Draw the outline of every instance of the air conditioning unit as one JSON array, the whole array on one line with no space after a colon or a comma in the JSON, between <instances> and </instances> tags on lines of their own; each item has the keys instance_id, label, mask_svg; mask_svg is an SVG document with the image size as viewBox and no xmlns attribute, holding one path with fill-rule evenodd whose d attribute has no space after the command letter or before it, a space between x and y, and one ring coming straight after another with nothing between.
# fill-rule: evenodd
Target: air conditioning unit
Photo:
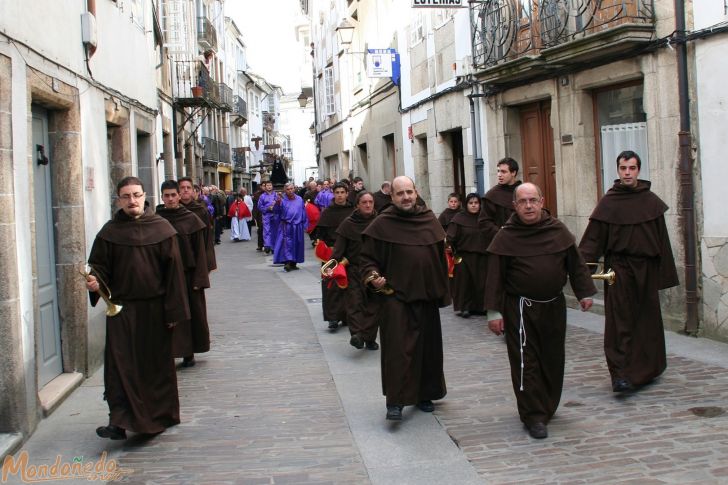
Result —
<instances>
[{"instance_id":1,"label":"air conditioning unit","mask_svg":"<svg viewBox=\"0 0 728 485\"><path fill-rule=\"evenodd\" d=\"M470 56L466 56L462 59L458 60L454 63L455 69L455 77L466 77L472 74L472 60Z\"/></svg>"}]
</instances>

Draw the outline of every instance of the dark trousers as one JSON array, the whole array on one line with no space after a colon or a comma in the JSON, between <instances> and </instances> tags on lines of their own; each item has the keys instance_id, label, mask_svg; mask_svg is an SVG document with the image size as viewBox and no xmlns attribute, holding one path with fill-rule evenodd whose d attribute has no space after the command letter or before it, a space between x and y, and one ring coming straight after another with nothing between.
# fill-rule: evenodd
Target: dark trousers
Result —
<instances>
[{"instance_id":1,"label":"dark trousers","mask_svg":"<svg viewBox=\"0 0 728 485\"><path fill-rule=\"evenodd\" d=\"M218 243L221 241L221 237L223 230L223 225L224 225L222 217L217 217L215 220L215 242Z\"/></svg>"}]
</instances>

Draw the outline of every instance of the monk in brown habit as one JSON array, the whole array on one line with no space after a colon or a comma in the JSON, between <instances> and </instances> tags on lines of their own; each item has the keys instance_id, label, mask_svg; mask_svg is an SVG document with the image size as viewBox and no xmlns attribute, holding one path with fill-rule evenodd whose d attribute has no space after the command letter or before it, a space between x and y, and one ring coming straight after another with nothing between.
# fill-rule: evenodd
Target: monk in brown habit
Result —
<instances>
[{"instance_id":1,"label":"monk in brown habit","mask_svg":"<svg viewBox=\"0 0 728 485\"><path fill-rule=\"evenodd\" d=\"M604 267L612 269L616 274L616 283L612 286L605 285L605 322L604 349L614 392L623 392L648 383L662 373L666 367L666 353L659 297L659 290L675 286L679 283L664 217L667 207L661 199L650 191L650 182L638 179L642 161L634 151L624 151L617 158L618 180L600 201L591 215L590 221L578 247L586 261L595 262L604 255Z\"/></svg>"},{"instance_id":2,"label":"monk in brown habit","mask_svg":"<svg viewBox=\"0 0 728 485\"><path fill-rule=\"evenodd\" d=\"M460 196L456 193L449 193L447 201L447 206L442 212L439 216L438 219L444 230L446 231L449 224L453 218L457 213L461 212L461 205Z\"/></svg>"},{"instance_id":3,"label":"monk in brown habit","mask_svg":"<svg viewBox=\"0 0 728 485\"><path fill-rule=\"evenodd\" d=\"M484 314L485 310L484 298L485 294L485 275L487 271L487 250L489 238L486 242L486 232L478 226L478 218L480 211L480 196L476 193L470 193L466 198L465 210L458 213L453 217L447 229L447 240L455 258L461 261L454 266L453 277L450 282L454 308L456 315L466 318L470 317L471 313Z\"/></svg>"},{"instance_id":4,"label":"monk in brown habit","mask_svg":"<svg viewBox=\"0 0 728 485\"><path fill-rule=\"evenodd\" d=\"M99 300L100 277L102 288L108 288L114 301L124 307L116 316L107 317L104 371L105 397L109 407L109 424L96 429L98 436L113 439L126 439L126 430L147 434L162 433L166 428L179 423L179 402L174 360L172 356L172 329L177 322L190 318L183 266L175 231L171 224L145 207L145 195L142 183L137 177L126 177L117 184L118 204L121 208L96 236L89 259L93 274L87 278L87 288L90 292L91 302L94 307Z\"/></svg>"},{"instance_id":5,"label":"monk in brown habit","mask_svg":"<svg viewBox=\"0 0 728 485\"><path fill-rule=\"evenodd\" d=\"M207 228L204 232L207 264L208 270L210 272L217 269L214 242L214 228L212 218L206 206L206 204L197 200L192 179L188 177L183 177L178 180L180 195L180 201L183 206L192 212L204 222Z\"/></svg>"},{"instance_id":6,"label":"monk in brown habit","mask_svg":"<svg viewBox=\"0 0 728 485\"><path fill-rule=\"evenodd\" d=\"M494 238L488 249L489 254L486 299L489 329L498 335L505 333L513 387L516 397L520 418L533 438L542 439L548 436L546 426L558 407L562 391L565 360L566 308L562 290L568 278L583 311L588 310L592 304L591 295L597 293L589 271L577 250L574 237L564 225L544 210L541 190L534 184L524 183L514 191L516 212Z\"/></svg>"},{"instance_id":7,"label":"monk in brown habit","mask_svg":"<svg viewBox=\"0 0 728 485\"><path fill-rule=\"evenodd\" d=\"M170 222L176 230L185 273L191 318L179 322L173 332L173 357L183 358L182 367L193 367L196 362L193 354L208 352L210 348L210 337L204 290L210 286L206 259L205 236L206 226L197 216L181 205L178 183L173 180L168 180L161 185L162 197L164 204L156 213Z\"/></svg>"},{"instance_id":8,"label":"monk in brown habit","mask_svg":"<svg viewBox=\"0 0 728 485\"><path fill-rule=\"evenodd\" d=\"M479 221L480 226L485 230L488 237L487 244L491 242L493 237L508 220L514 211L513 202L513 191L522 183L517 178L519 167L518 162L509 156L500 160L497 165L497 177L498 183L487 192L482 200Z\"/></svg>"},{"instance_id":9,"label":"monk in brown habit","mask_svg":"<svg viewBox=\"0 0 728 485\"><path fill-rule=\"evenodd\" d=\"M334 248L337 238L337 230L340 224L351 215L354 209L353 205L348 202L348 185L339 182L333 185L333 199L328 207L324 209L314 231L316 239L325 243L328 247ZM340 288L335 284L328 286L329 281L321 280L323 319L328 322L328 330L337 331L340 322L346 324L346 312L345 290Z\"/></svg>"},{"instance_id":10,"label":"monk in brown habit","mask_svg":"<svg viewBox=\"0 0 728 485\"><path fill-rule=\"evenodd\" d=\"M351 335L350 344L358 349L365 347L369 350L377 350L379 347L376 341L378 327L375 303L368 293L361 280L360 257L362 243L361 234L374 220L376 213L374 209L374 199L371 193L363 190L358 193L354 212L340 224L337 230L337 237L332 257L339 262L347 260L346 270L348 281L348 286L345 291L346 311L346 318Z\"/></svg>"},{"instance_id":11,"label":"monk in brown habit","mask_svg":"<svg viewBox=\"0 0 728 485\"><path fill-rule=\"evenodd\" d=\"M401 420L403 405L417 405L423 412L431 412L435 409L432 401L446 396L446 388L443 370L442 336L439 309L450 304L444 242L445 233L431 210L416 203L418 196L412 179L401 175L392 181L392 206L384 210L362 233L361 274L363 282L376 292L379 306L382 384L387 406L387 420Z\"/></svg>"}]
</instances>

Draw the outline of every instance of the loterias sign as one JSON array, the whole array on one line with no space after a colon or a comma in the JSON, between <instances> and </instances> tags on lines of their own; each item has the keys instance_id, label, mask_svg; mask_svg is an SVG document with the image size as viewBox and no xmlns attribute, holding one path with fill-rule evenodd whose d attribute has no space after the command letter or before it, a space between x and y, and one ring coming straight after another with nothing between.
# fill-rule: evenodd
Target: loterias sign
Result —
<instances>
[{"instance_id":1,"label":"loterias sign","mask_svg":"<svg viewBox=\"0 0 728 485\"><path fill-rule=\"evenodd\" d=\"M466 7L467 0L412 0L412 8L461 8Z\"/></svg>"}]
</instances>

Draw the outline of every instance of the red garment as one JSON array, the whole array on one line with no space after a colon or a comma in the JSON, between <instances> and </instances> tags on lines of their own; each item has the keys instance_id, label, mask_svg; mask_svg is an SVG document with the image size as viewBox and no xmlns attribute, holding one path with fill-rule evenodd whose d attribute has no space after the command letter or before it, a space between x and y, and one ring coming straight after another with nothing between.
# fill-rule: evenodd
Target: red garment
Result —
<instances>
[{"instance_id":1,"label":"red garment","mask_svg":"<svg viewBox=\"0 0 728 485\"><path fill-rule=\"evenodd\" d=\"M314 204L310 202L306 202L305 207L309 223L307 229L306 227L306 232L310 234L314 230L317 225L320 218L320 211L318 207Z\"/></svg>"},{"instance_id":2,"label":"red garment","mask_svg":"<svg viewBox=\"0 0 728 485\"><path fill-rule=\"evenodd\" d=\"M249 209L245 203L241 200L237 200L232 203L228 212L228 217L232 218L234 217L238 219L247 218L252 216Z\"/></svg>"}]
</instances>

